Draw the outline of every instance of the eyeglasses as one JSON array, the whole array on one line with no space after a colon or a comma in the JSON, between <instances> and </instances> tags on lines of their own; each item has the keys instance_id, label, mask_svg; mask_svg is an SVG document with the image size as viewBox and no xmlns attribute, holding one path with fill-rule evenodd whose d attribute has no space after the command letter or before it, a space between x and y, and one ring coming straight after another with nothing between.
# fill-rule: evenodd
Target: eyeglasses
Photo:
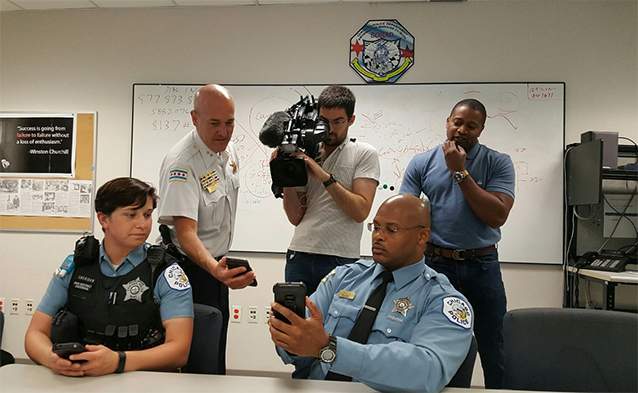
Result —
<instances>
[{"instance_id":1,"label":"eyeglasses","mask_svg":"<svg viewBox=\"0 0 638 393\"><path fill-rule=\"evenodd\" d=\"M401 227L397 225L390 224L383 226L378 225L371 222L367 224L367 228L370 232L375 233L382 232L388 234L395 234L400 231L417 229L418 228L427 228L423 225L418 225L410 227Z\"/></svg>"}]
</instances>

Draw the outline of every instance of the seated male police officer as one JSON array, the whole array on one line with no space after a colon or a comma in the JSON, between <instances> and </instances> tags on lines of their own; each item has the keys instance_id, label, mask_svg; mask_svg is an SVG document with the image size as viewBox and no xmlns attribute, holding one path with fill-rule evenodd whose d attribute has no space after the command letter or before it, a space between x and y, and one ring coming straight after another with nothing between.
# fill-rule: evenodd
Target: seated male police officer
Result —
<instances>
[{"instance_id":1,"label":"seated male police officer","mask_svg":"<svg viewBox=\"0 0 638 393\"><path fill-rule=\"evenodd\" d=\"M76 244L75 254L67 258L54 276L27 329L24 348L32 360L60 374L71 376L95 376L124 371L175 369L184 365L188 358L192 335L193 323L192 293L188 279L179 266L173 263L159 246L148 247L145 242L152 228L152 212L156 206L157 196L153 187L134 178L117 178L106 183L96 192L95 209L105 236L101 246L91 236ZM52 352L52 342L80 341L87 349L83 353L71 355L67 361Z\"/></svg>"},{"instance_id":2,"label":"seated male police officer","mask_svg":"<svg viewBox=\"0 0 638 393\"><path fill-rule=\"evenodd\" d=\"M373 232L372 243L373 260L359 260L355 263L338 267L326 276L313 295L306 299L307 318L303 319L284 306L273 302L272 308L289 320L291 325L271 317L270 332L278 353L285 363L292 363L296 366L292 377L333 380L355 380L381 391L405 391L438 392L450 381L467 355L472 335L472 310L468 302L449 282L447 278L425 265L423 255L429 236L429 209L423 201L413 195L397 195L385 201L368 227Z\"/></svg>"}]
</instances>

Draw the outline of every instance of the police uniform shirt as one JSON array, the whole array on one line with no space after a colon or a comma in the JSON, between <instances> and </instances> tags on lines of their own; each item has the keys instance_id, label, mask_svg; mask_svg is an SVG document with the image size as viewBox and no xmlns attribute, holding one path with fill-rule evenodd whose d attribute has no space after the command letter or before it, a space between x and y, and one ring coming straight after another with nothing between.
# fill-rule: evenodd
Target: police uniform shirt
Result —
<instances>
[{"instance_id":1,"label":"police uniform shirt","mask_svg":"<svg viewBox=\"0 0 638 393\"><path fill-rule=\"evenodd\" d=\"M155 301L159 306L161 321L183 317L194 318L191 285L184 285L185 275L177 263L167 267L157 279L153 293ZM72 269L62 277L55 275L51 280L45 294L38 306L38 310L52 317L67 304L68 289L72 275ZM146 245L142 245L132 251L115 270L101 243L99 254L100 272L109 277L116 277L126 275L146 259ZM72 265L73 255L69 255L63 263L61 268Z\"/></svg>"},{"instance_id":2,"label":"police uniform shirt","mask_svg":"<svg viewBox=\"0 0 638 393\"><path fill-rule=\"evenodd\" d=\"M235 220L239 183L239 167L238 156L231 142L222 153L214 153L203 142L195 129L185 136L171 149L162 162L160 173L159 223L172 225L174 217L182 216L197 221L197 235L207 249L214 257L226 254L230 247ZM179 246L173 228L171 228L173 242Z\"/></svg>"},{"instance_id":3,"label":"police uniform shirt","mask_svg":"<svg viewBox=\"0 0 638 393\"><path fill-rule=\"evenodd\" d=\"M427 267L423 259L419 262L393 271L393 282L388 283L386 295L374 324L367 344L361 344L347 339L360 311L371 293L382 281L381 274L385 268L370 260L360 260L352 264L338 267L325 278L311 298L321 311L324 318L324 327L328 334L337 337L337 357L331 365L312 358L290 356L280 348L276 348L285 363L295 363L295 376L322 380L329 371L349 376L378 390L387 391L414 391L439 392L451 379L466 356L471 342L473 312L465 297L453 288L446 277Z\"/></svg>"},{"instance_id":4,"label":"police uniform shirt","mask_svg":"<svg viewBox=\"0 0 638 393\"><path fill-rule=\"evenodd\" d=\"M437 246L455 249L472 249L486 247L497 243L501 237L500 228L492 228L477 217L467 202L459 185L454 181L452 173L447 167L443 150L441 145L417 155L408 163L399 193L408 193L418 196L423 192L429 199L431 206L431 242ZM467 154L466 168L479 187L487 191L504 193L514 199L515 183L515 174L513 164L509 156L477 143Z\"/></svg>"}]
</instances>

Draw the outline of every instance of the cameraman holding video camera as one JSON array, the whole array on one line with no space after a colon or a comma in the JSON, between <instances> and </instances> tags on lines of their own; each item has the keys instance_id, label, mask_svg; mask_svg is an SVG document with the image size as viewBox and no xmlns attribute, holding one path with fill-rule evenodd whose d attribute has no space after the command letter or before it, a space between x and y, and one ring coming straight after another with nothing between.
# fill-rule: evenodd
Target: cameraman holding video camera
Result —
<instances>
[{"instance_id":1,"label":"cameraman holding video camera","mask_svg":"<svg viewBox=\"0 0 638 393\"><path fill-rule=\"evenodd\" d=\"M294 155L305 160L309 180L305 187L284 187L283 192L284 209L289 220L296 228L286 256L285 281L304 281L309 295L315 291L322 278L338 266L356 261L360 256L360 240L364 221L368 216L373 202L380 173L378 154L375 148L368 144L348 139L348 129L354 122L355 97L348 88L341 86L330 86L323 90L318 99L319 114L329 125L329 133L323 144L323 149L318 162L299 150Z\"/></svg>"}]
</instances>

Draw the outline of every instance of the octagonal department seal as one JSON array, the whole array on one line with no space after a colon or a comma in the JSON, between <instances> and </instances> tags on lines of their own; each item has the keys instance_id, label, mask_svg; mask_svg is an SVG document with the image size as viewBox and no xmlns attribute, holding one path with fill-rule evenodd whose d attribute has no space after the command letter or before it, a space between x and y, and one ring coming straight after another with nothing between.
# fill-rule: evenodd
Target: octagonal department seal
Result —
<instances>
[{"instance_id":1,"label":"octagonal department seal","mask_svg":"<svg viewBox=\"0 0 638 393\"><path fill-rule=\"evenodd\" d=\"M350 66L368 83L395 83L414 63L414 36L407 31L397 20L370 20L350 39Z\"/></svg>"}]
</instances>

